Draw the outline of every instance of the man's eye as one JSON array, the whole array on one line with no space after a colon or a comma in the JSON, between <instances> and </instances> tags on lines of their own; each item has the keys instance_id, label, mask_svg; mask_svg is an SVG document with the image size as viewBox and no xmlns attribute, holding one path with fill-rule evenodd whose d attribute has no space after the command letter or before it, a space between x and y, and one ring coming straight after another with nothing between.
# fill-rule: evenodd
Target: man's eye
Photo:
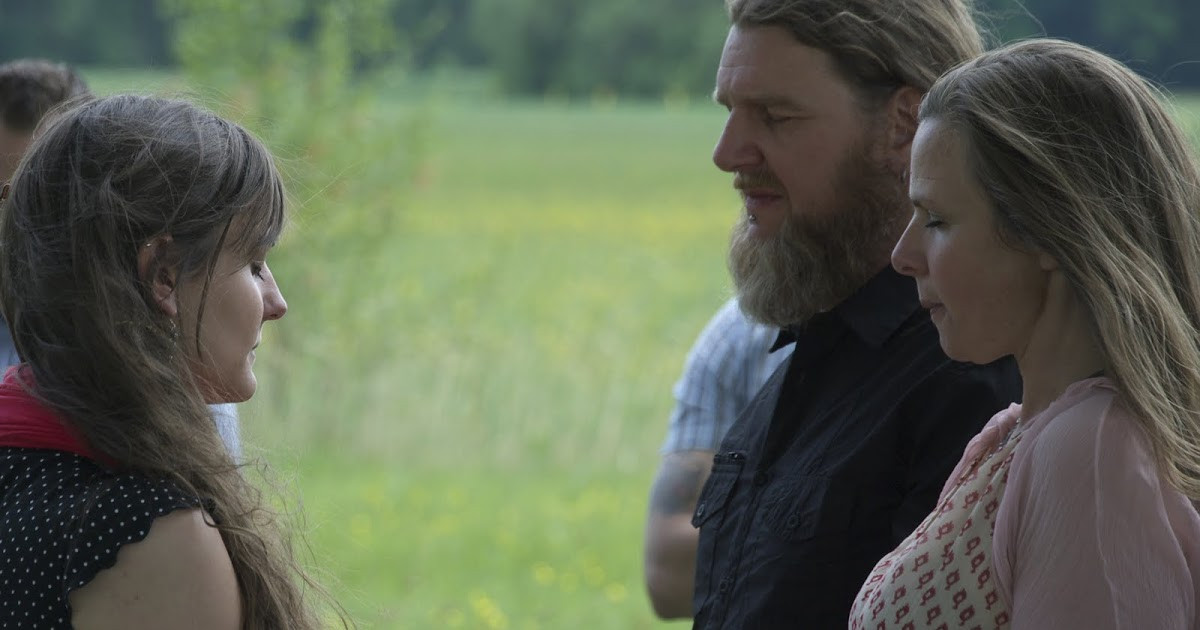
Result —
<instances>
[{"instance_id":1,"label":"man's eye","mask_svg":"<svg viewBox=\"0 0 1200 630\"><path fill-rule=\"evenodd\" d=\"M773 114L769 112L765 112L763 115L764 122L769 126L778 125L791 119L791 116Z\"/></svg>"}]
</instances>

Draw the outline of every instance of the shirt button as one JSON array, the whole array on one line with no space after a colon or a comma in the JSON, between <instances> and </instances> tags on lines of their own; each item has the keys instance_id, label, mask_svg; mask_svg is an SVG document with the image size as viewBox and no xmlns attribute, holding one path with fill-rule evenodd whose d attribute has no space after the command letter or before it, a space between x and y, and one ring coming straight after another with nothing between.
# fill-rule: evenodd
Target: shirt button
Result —
<instances>
[{"instance_id":1,"label":"shirt button","mask_svg":"<svg viewBox=\"0 0 1200 630\"><path fill-rule=\"evenodd\" d=\"M727 593L731 586L731 582L730 578L724 578L719 582L718 587L718 591L721 593Z\"/></svg>"},{"instance_id":2,"label":"shirt button","mask_svg":"<svg viewBox=\"0 0 1200 630\"><path fill-rule=\"evenodd\" d=\"M704 515L706 508L706 502L701 502L697 507L695 514L695 517L698 518L702 517Z\"/></svg>"},{"instance_id":3,"label":"shirt button","mask_svg":"<svg viewBox=\"0 0 1200 630\"><path fill-rule=\"evenodd\" d=\"M762 486L766 485L769 479L768 474L764 471L760 471L756 472L754 477L753 482L755 486Z\"/></svg>"}]
</instances>

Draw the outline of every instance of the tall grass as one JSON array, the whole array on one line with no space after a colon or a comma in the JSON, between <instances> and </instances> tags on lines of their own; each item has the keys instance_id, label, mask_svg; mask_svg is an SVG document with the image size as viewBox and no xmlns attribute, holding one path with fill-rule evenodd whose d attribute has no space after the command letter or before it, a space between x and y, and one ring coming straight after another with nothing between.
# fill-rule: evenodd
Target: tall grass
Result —
<instances>
[{"instance_id":1,"label":"tall grass","mask_svg":"<svg viewBox=\"0 0 1200 630\"><path fill-rule=\"evenodd\" d=\"M259 372L261 392L242 412L250 443L264 445L277 468L295 473L319 562L336 576L340 595L364 626L386 628L649 628L657 625L642 594L640 556L644 503L671 402L670 389L694 336L728 294L723 254L737 199L707 157L722 115L706 106L670 110L655 106L577 107L540 103L468 102L434 97L426 101L398 100L376 116L427 120L420 164L388 195L379 184L367 210L315 202L299 206L295 229L280 246L276 264L292 314L266 331ZM359 265L328 263L298 247L304 231L328 221L305 214L311 206L357 218L363 240L378 234L379 212L395 223L386 244ZM387 161L388 142L377 142L363 161ZM343 174L346 198L355 199L355 173ZM339 243L349 252L357 251L358 239L350 235ZM401 136L393 150L407 151Z\"/></svg>"},{"instance_id":2,"label":"tall grass","mask_svg":"<svg viewBox=\"0 0 1200 630\"><path fill-rule=\"evenodd\" d=\"M430 122L423 161L414 173L411 191L375 201L376 218L358 208L346 208L366 239L383 219L400 222L391 239L373 258L322 277L320 260L308 260L287 241L280 247L286 263L315 268L303 286L285 286L293 313L319 308L333 295L351 320L322 330L289 330L286 351L264 351L263 395L250 407L265 435L297 445L335 445L346 453L404 459L412 466L545 467L639 471L654 454L670 402L669 390L694 335L727 294L722 252L736 203L727 180L707 158L721 116L707 107L671 111L651 106L602 109L524 104L435 102L421 110ZM385 359L359 362L364 353L383 346L390 350ZM316 369L321 377L302 381L296 375ZM348 236L340 245L353 252L356 239ZM405 116L412 110L396 105L392 115ZM362 411L349 416L337 412L343 406ZM306 229L302 206L296 231ZM383 152L366 159L387 160L385 143ZM366 400L345 400L350 391Z\"/></svg>"}]
</instances>

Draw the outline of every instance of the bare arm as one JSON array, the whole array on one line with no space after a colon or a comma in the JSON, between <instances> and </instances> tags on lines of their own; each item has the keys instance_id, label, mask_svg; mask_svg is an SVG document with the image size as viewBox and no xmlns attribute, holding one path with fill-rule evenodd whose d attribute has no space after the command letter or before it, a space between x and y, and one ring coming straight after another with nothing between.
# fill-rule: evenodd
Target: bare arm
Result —
<instances>
[{"instance_id":1,"label":"bare arm","mask_svg":"<svg viewBox=\"0 0 1200 630\"><path fill-rule=\"evenodd\" d=\"M648 593L656 614L663 619L691 618L696 555L699 536L698 530L692 526L691 520L700 492L711 471L713 451L693 450L667 454L663 458L652 487L645 534L644 569Z\"/></svg>"},{"instance_id":2,"label":"bare arm","mask_svg":"<svg viewBox=\"0 0 1200 630\"><path fill-rule=\"evenodd\" d=\"M241 626L240 598L235 574L227 551L217 529L206 524L201 509L175 511L156 519L145 540L122 547L113 567L101 572L89 583L71 593L69 599L73 611L72 625L79 630L112 630L134 628L150 628L238 630Z\"/></svg>"}]
</instances>

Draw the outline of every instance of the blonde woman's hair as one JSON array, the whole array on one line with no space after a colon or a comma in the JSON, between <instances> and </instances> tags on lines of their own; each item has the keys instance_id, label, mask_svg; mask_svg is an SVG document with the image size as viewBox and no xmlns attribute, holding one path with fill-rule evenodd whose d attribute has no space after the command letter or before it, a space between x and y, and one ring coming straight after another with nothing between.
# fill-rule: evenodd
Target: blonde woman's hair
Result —
<instances>
[{"instance_id":1,"label":"blonde woman's hair","mask_svg":"<svg viewBox=\"0 0 1200 630\"><path fill-rule=\"evenodd\" d=\"M1046 253L1055 259L1092 319L1095 336L1107 359L1106 371L1147 434L1160 469L1173 485L1193 498L1200 497L1200 222L1200 177L1194 156L1164 103L1167 97L1123 65L1086 47L1058 40L1032 40L1006 46L967 63L936 81L919 110L921 121L938 119L964 138L971 170L991 200L1000 237L1013 248Z\"/></svg>"},{"instance_id":2,"label":"blonde woman's hair","mask_svg":"<svg viewBox=\"0 0 1200 630\"><path fill-rule=\"evenodd\" d=\"M829 54L842 78L856 89L863 105L869 108L881 104L899 87L910 86L924 93L940 75L957 65L983 52L983 42L974 20L969 0L725 0L731 24L740 27L778 26L789 31L798 42Z\"/></svg>"}]
</instances>

